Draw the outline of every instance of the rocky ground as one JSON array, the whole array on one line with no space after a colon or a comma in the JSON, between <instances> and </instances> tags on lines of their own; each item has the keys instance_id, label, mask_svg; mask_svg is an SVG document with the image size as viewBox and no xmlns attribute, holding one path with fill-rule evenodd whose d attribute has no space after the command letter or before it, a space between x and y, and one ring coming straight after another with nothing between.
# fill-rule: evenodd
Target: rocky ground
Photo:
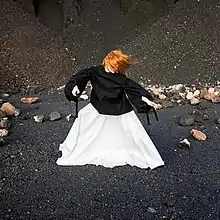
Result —
<instances>
[{"instance_id":1,"label":"rocky ground","mask_svg":"<svg viewBox=\"0 0 220 220\"><path fill-rule=\"evenodd\" d=\"M109 50L119 48L132 55L137 63L130 71L130 76L139 81L168 85L176 83L195 84L212 84L219 80L220 76L219 56L220 52L219 44L220 8L218 0L205 1L189 0L180 0L173 4L174 0L135 1L125 11L119 6L118 1L82 1L82 10L79 16L69 18L71 22L64 26L63 30L55 31L40 23L37 18L18 3L23 1L2 0L0 8L0 20L1 28L0 37L1 67L0 76L1 80L0 89L17 86L29 87L27 86L56 87L65 83L69 76L81 68L98 64ZM48 11L42 11L43 15L50 14L48 23L55 22L55 12L49 8Z\"/></svg>"},{"instance_id":2,"label":"rocky ground","mask_svg":"<svg viewBox=\"0 0 220 220\"><path fill-rule=\"evenodd\" d=\"M169 101L172 105L165 106L163 100L159 100L164 107L158 111L160 121L156 122L154 116L150 114L151 126L147 125L145 116L141 114L138 116L157 147L165 162L166 166L151 170L144 170L134 167L126 166L109 169L90 165L74 167L75 166L62 167L56 165L56 160L59 156L58 149L60 144L65 138L72 124L72 118L69 122L66 118L70 113L75 112L73 103L69 103L65 98L62 90L20 90L16 89L2 95L1 101L3 105L9 101L15 108L4 108L5 111L16 115L8 116L11 126L4 124L9 132L1 141L0 154L1 171L0 175L0 192L1 196L0 209L0 219L121 219L191 219L202 219L219 220L220 194L219 190L220 180L219 160L220 154L219 132L220 126L220 110L218 103L198 98L200 103L191 105L188 99L189 104L181 105L175 102ZM197 129L205 134L203 141L195 139L191 133L192 129ZM88 101L80 101L80 108L86 105ZM40 115L44 116L43 121L35 119ZM174 86L177 90L181 86ZM202 137L197 134L196 138Z\"/></svg>"},{"instance_id":3,"label":"rocky ground","mask_svg":"<svg viewBox=\"0 0 220 220\"><path fill-rule=\"evenodd\" d=\"M220 180L219 160L220 156L220 124L219 95L220 89L219 44L220 6L218 0L205 1L179 0L175 5L172 0L138 1L122 13L115 1L85 1L80 16L66 25L62 31L54 31L41 23L33 15L22 8L18 1L2 0L0 8L0 56L0 89L1 93L0 102L0 137L0 219L135 219L175 219L216 220L220 219L220 194L219 190ZM74 105L66 101L61 87L73 72L81 68L98 63L108 50L120 48L133 55L138 62L129 72L129 76L135 79L154 94L156 101L164 107L158 111L160 122L156 122L152 114L151 119L152 124L148 126L143 115L138 115L162 156L166 165L154 170L142 170L134 167L126 166L110 169L92 166L72 167L58 167L55 162L59 155L58 151L59 145L65 138L72 124L72 117L69 121L65 118L74 111ZM87 97L85 93L79 107L87 105Z\"/></svg>"}]
</instances>

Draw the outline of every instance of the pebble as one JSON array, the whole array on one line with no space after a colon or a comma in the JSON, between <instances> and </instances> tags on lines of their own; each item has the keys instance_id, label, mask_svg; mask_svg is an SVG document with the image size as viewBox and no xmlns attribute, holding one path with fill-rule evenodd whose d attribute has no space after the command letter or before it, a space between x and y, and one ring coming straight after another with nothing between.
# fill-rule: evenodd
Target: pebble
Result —
<instances>
[{"instance_id":1,"label":"pebble","mask_svg":"<svg viewBox=\"0 0 220 220\"><path fill-rule=\"evenodd\" d=\"M185 139L179 141L179 147L181 148L185 148L189 149L191 145L187 138L183 138Z\"/></svg>"},{"instance_id":2,"label":"pebble","mask_svg":"<svg viewBox=\"0 0 220 220\"><path fill-rule=\"evenodd\" d=\"M159 99L164 100L168 97L167 96L163 94L159 94Z\"/></svg>"},{"instance_id":3,"label":"pebble","mask_svg":"<svg viewBox=\"0 0 220 220\"><path fill-rule=\"evenodd\" d=\"M0 129L0 137L3 137L8 135L8 130L6 129Z\"/></svg>"},{"instance_id":4,"label":"pebble","mask_svg":"<svg viewBox=\"0 0 220 220\"><path fill-rule=\"evenodd\" d=\"M205 95L209 94L208 93L207 89L202 89L200 92L200 97L202 100L205 96Z\"/></svg>"},{"instance_id":5,"label":"pebble","mask_svg":"<svg viewBox=\"0 0 220 220\"><path fill-rule=\"evenodd\" d=\"M213 93L209 93L205 95L204 98L205 99L209 101L210 101L216 97L217 96Z\"/></svg>"},{"instance_id":6,"label":"pebble","mask_svg":"<svg viewBox=\"0 0 220 220\"><path fill-rule=\"evenodd\" d=\"M51 121L55 121L60 119L61 117L60 113L58 112L51 112L49 116L50 120Z\"/></svg>"},{"instance_id":7,"label":"pebble","mask_svg":"<svg viewBox=\"0 0 220 220\"><path fill-rule=\"evenodd\" d=\"M66 116L66 120L69 121L73 121L75 118L76 117L72 114L70 114Z\"/></svg>"},{"instance_id":8,"label":"pebble","mask_svg":"<svg viewBox=\"0 0 220 220\"><path fill-rule=\"evenodd\" d=\"M181 126L190 126L194 124L195 120L194 116L190 115L185 115L187 116L182 116L184 117L180 118L179 123Z\"/></svg>"},{"instance_id":9,"label":"pebble","mask_svg":"<svg viewBox=\"0 0 220 220\"><path fill-rule=\"evenodd\" d=\"M64 89L65 87L65 85L61 86L56 89L59 91Z\"/></svg>"},{"instance_id":10,"label":"pebble","mask_svg":"<svg viewBox=\"0 0 220 220\"><path fill-rule=\"evenodd\" d=\"M35 122L39 123L43 122L44 119L44 115L37 115L33 117Z\"/></svg>"},{"instance_id":11,"label":"pebble","mask_svg":"<svg viewBox=\"0 0 220 220\"><path fill-rule=\"evenodd\" d=\"M15 109L14 114L15 118L16 117L20 115L20 110L19 109Z\"/></svg>"},{"instance_id":12,"label":"pebble","mask_svg":"<svg viewBox=\"0 0 220 220\"><path fill-rule=\"evenodd\" d=\"M21 102L27 104L32 104L37 102L38 100L39 102L39 98L37 97L23 97L22 99L21 97Z\"/></svg>"},{"instance_id":13,"label":"pebble","mask_svg":"<svg viewBox=\"0 0 220 220\"><path fill-rule=\"evenodd\" d=\"M3 129L9 129L10 127L11 126L9 121L7 117L6 118L2 118L0 121L0 128Z\"/></svg>"},{"instance_id":14,"label":"pebble","mask_svg":"<svg viewBox=\"0 0 220 220\"><path fill-rule=\"evenodd\" d=\"M216 120L216 124L220 124L220 118L219 118L217 119Z\"/></svg>"},{"instance_id":15,"label":"pebble","mask_svg":"<svg viewBox=\"0 0 220 220\"><path fill-rule=\"evenodd\" d=\"M220 96L217 96L213 98L210 100L214 103L220 103Z\"/></svg>"},{"instance_id":16,"label":"pebble","mask_svg":"<svg viewBox=\"0 0 220 220\"><path fill-rule=\"evenodd\" d=\"M7 116L13 116L15 111L15 107L13 105L8 102L6 103L5 103L1 106L1 110L5 112Z\"/></svg>"},{"instance_id":17,"label":"pebble","mask_svg":"<svg viewBox=\"0 0 220 220\"><path fill-rule=\"evenodd\" d=\"M156 210L154 208L150 207L148 207L147 211L151 213L156 213Z\"/></svg>"},{"instance_id":18,"label":"pebble","mask_svg":"<svg viewBox=\"0 0 220 220\"><path fill-rule=\"evenodd\" d=\"M215 88L210 88L207 90L209 91L207 92L211 94L215 92Z\"/></svg>"},{"instance_id":19,"label":"pebble","mask_svg":"<svg viewBox=\"0 0 220 220\"><path fill-rule=\"evenodd\" d=\"M200 95L200 91L198 90L196 90L193 94L194 97L198 97Z\"/></svg>"},{"instance_id":20,"label":"pebble","mask_svg":"<svg viewBox=\"0 0 220 220\"><path fill-rule=\"evenodd\" d=\"M186 96L187 101L188 100L191 100L193 97L193 93L192 92L188 92Z\"/></svg>"},{"instance_id":21,"label":"pebble","mask_svg":"<svg viewBox=\"0 0 220 220\"><path fill-rule=\"evenodd\" d=\"M8 97L11 96L7 93L1 93L0 96L2 98Z\"/></svg>"},{"instance_id":22,"label":"pebble","mask_svg":"<svg viewBox=\"0 0 220 220\"><path fill-rule=\"evenodd\" d=\"M192 105L196 105L199 104L200 100L194 97L190 100L190 104Z\"/></svg>"},{"instance_id":23,"label":"pebble","mask_svg":"<svg viewBox=\"0 0 220 220\"><path fill-rule=\"evenodd\" d=\"M200 141L205 141L207 138L207 136L202 132L198 130L194 129L192 129L190 133L194 138Z\"/></svg>"}]
</instances>

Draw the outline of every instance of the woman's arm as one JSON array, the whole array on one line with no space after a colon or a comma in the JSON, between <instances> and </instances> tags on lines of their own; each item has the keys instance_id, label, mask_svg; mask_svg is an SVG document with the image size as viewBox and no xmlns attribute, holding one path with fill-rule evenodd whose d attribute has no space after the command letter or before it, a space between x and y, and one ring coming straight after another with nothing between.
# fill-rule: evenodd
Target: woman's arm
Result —
<instances>
[{"instance_id":1,"label":"woman's arm","mask_svg":"<svg viewBox=\"0 0 220 220\"><path fill-rule=\"evenodd\" d=\"M127 78L126 81L125 90L129 99L134 106L138 109L141 109L142 107L142 102L144 102L148 105L153 107L156 109L162 108L161 107L161 105L153 102L153 96L145 89L139 84L131 79Z\"/></svg>"}]
</instances>

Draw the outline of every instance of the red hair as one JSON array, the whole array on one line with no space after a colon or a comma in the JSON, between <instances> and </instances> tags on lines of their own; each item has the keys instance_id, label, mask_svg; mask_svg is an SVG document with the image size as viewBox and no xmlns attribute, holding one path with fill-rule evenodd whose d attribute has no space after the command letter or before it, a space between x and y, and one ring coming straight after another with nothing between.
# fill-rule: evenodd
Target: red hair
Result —
<instances>
[{"instance_id":1,"label":"red hair","mask_svg":"<svg viewBox=\"0 0 220 220\"><path fill-rule=\"evenodd\" d=\"M107 56L103 59L102 66L108 68L116 73L119 73L124 74L126 69L132 64L134 63L132 59L127 55L126 55L119 50L114 50L107 54Z\"/></svg>"}]
</instances>

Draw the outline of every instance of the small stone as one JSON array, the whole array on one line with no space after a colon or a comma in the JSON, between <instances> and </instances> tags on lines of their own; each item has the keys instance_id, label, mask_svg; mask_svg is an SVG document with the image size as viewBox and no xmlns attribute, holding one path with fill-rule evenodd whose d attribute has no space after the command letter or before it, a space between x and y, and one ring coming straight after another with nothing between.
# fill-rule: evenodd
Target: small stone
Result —
<instances>
[{"instance_id":1,"label":"small stone","mask_svg":"<svg viewBox=\"0 0 220 220\"><path fill-rule=\"evenodd\" d=\"M174 107L174 105L171 101L167 101L163 100L165 101L160 102L164 109L165 108L170 108Z\"/></svg>"},{"instance_id":2,"label":"small stone","mask_svg":"<svg viewBox=\"0 0 220 220\"><path fill-rule=\"evenodd\" d=\"M180 118L179 124L182 126L189 126L193 125L195 121L194 116L190 115L185 115L187 116L182 116L184 117Z\"/></svg>"},{"instance_id":3,"label":"small stone","mask_svg":"<svg viewBox=\"0 0 220 220\"><path fill-rule=\"evenodd\" d=\"M191 106L192 105L196 105L199 104L200 100L196 98L193 97L190 101Z\"/></svg>"},{"instance_id":4,"label":"small stone","mask_svg":"<svg viewBox=\"0 0 220 220\"><path fill-rule=\"evenodd\" d=\"M64 89L65 87L65 85L61 86L56 89L59 91Z\"/></svg>"},{"instance_id":5,"label":"small stone","mask_svg":"<svg viewBox=\"0 0 220 220\"><path fill-rule=\"evenodd\" d=\"M158 96L160 93L162 91L154 86L150 88L150 89L154 95Z\"/></svg>"},{"instance_id":6,"label":"small stone","mask_svg":"<svg viewBox=\"0 0 220 220\"><path fill-rule=\"evenodd\" d=\"M3 137L8 135L8 130L6 129L0 129L0 137Z\"/></svg>"},{"instance_id":7,"label":"small stone","mask_svg":"<svg viewBox=\"0 0 220 220\"><path fill-rule=\"evenodd\" d=\"M59 120L61 117L61 116L59 112L51 112L49 116L50 120L53 121Z\"/></svg>"},{"instance_id":8,"label":"small stone","mask_svg":"<svg viewBox=\"0 0 220 220\"><path fill-rule=\"evenodd\" d=\"M204 89L200 91L200 97L202 100L205 96L206 95L208 94L208 90L206 89Z\"/></svg>"},{"instance_id":9,"label":"small stone","mask_svg":"<svg viewBox=\"0 0 220 220\"><path fill-rule=\"evenodd\" d=\"M184 92L185 90L185 86L184 88L183 84L178 84L171 86L171 88L170 92L173 93Z\"/></svg>"},{"instance_id":10,"label":"small stone","mask_svg":"<svg viewBox=\"0 0 220 220\"><path fill-rule=\"evenodd\" d=\"M210 100L214 103L220 103L220 96L217 96L213 98Z\"/></svg>"},{"instance_id":11,"label":"small stone","mask_svg":"<svg viewBox=\"0 0 220 220\"><path fill-rule=\"evenodd\" d=\"M7 116L13 116L15 111L15 107L13 105L8 102L6 103L5 103L1 106L1 110L5 112Z\"/></svg>"},{"instance_id":12,"label":"small stone","mask_svg":"<svg viewBox=\"0 0 220 220\"><path fill-rule=\"evenodd\" d=\"M217 96L213 93L209 93L205 95L204 98L205 99L209 101L210 101L216 97Z\"/></svg>"},{"instance_id":13,"label":"small stone","mask_svg":"<svg viewBox=\"0 0 220 220\"><path fill-rule=\"evenodd\" d=\"M7 93L1 93L0 96L2 98L9 97L9 94Z\"/></svg>"},{"instance_id":14,"label":"small stone","mask_svg":"<svg viewBox=\"0 0 220 220\"><path fill-rule=\"evenodd\" d=\"M20 115L20 110L19 109L15 109L14 114L15 118L16 117Z\"/></svg>"},{"instance_id":15,"label":"small stone","mask_svg":"<svg viewBox=\"0 0 220 220\"><path fill-rule=\"evenodd\" d=\"M208 93L213 94L215 92L215 88L209 88L208 91Z\"/></svg>"},{"instance_id":16,"label":"small stone","mask_svg":"<svg viewBox=\"0 0 220 220\"><path fill-rule=\"evenodd\" d=\"M159 99L164 100L168 97L167 96L163 94L159 94Z\"/></svg>"},{"instance_id":17,"label":"small stone","mask_svg":"<svg viewBox=\"0 0 220 220\"><path fill-rule=\"evenodd\" d=\"M186 98L186 94L184 93L179 93L179 96L183 99L185 99Z\"/></svg>"},{"instance_id":18,"label":"small stone","mask_svg":"<svg viewBox=\"0 0 220 220\"><path fill-rule=\"evenodd\" d=\"M148 207L147 211L151 213L156 213L156 210L154 208L150 207Z\"/></svg>"},{"instance_id":19,"label":"small stone","mask_svg":"<svg viewBox=\"0 0 220 220\"><path fill-rule=\"evenodd\" d=\"M196 139L201 141L205 141L207 138L207 136L202 132L198 130L194 129L192 129L190 133L191 133L192 136Z\"/></svg>"},{"instance_id":20,"label":"small stone","mask_svg":"<svg viewBox=\"0 0 220 220\"><path fill-rule=\"evenodd\" d=\"M43 122L44 118L44 115L37 115L33 117L35 121L35 122L39 123Z\"/></svg>"},{"instance_id":21,"label":"small stone","mask_svg":"<svg viewBox=\"0 0 220 220\"><path fill-rule=\"evenodd\" d=\"M188 92L186 96L187 101L188 100L191 100L193 97L193 93L192 92Z\"/></svg>"},{"instance_id":22,"label":"small stone","mask_svg":"<svg viewBox=\"0 0 220 220\"><path fill-rule=\"evenodd\" d=\"M72 122L75 118L73 114L68 114L70 115L66 116L67 121L68 121L72 120Z\"/></svg>"},{"instance_id":23,"label":"small stone","mask_svg":"<svg viewBox=\"0 0 220 220\"><path fill-rule=\"evenodd\" d=\"M0 119L6 117L7 116L5 112L0 109Z\"/></svg>"},{"instance_id":24,"label":"small stone","mask_svg":"<svg viewBox=\"0 0 220 220\"><path fill-rule=\"evenodd\" d=\"M189 149L191 145L189 141L187 141L189 140L185 138L185 139L179 141L179 146L180 148L184 148Z\"/></svg>"},{"instance_id":25,"label":"small stone","mask_svg":"<svg viewBox=\"0 0 220 220\"><path fill-rule=\"evenodd\" d=\"M209 116L205 114L203 116L204 120L208 120L209 118Z\"/></svg>"},{"instance_id":26,"label":"small stone","mask_svg":"<svg viewBox=\"0 0 220 220\"><path fill-rule=\"evenodd\" d=\"M10 127L11 126L9 121L8 118L2 118L0 121L0 128L3 129L9 129Z\"/></svg>"},{"instance_id":27,"label":"small stone","mask_svg":"<svg viewBox=\"0 0 220 220\"><path fill-rule=\"evenodd\" d=\"M199 109L204 110L212 107L212 104L210 102L206 101L201 101L198 106Z\"/></svg>"},{"instance_id":28,"label":"small stone","mask_svg":"<svg viewBox=\"0 0 220 220\"><path fill-rule=\"evenodd\" d=\"M200 95L200 91L198 90L196 90L193 94L194 97L198 97Z\"/></svg>"},{"instance_id":29,"label":"small stone","mask_svg":"<svg viewBox=\"0 0 220 220\"><path fill-rule=\"evenodd\" d=\"M21 102L26 104L30 104L35 103L40 100L39 99L38 97L23 97L22 99L21 97Z\"/></svg>"},{"instance_id":30,"label":"small stone","mask_svg":"<svg viewBox=\"0 0 220 220\"><path fill-rule=\"evenodd\" d=\"M220 118L219 118L217 119L216 120L216 124L220 124Z\"/></svg>"},{"instance_id":31,"label":"small stone","mask_svg":"<svg viewBox=\"0 0 220 220\"><path fill-rule=\"evenodd\" d=\"M0 146L3 146L5 143L5 141L1 136L0 141Z\"/></svg>"}]
</instances>

